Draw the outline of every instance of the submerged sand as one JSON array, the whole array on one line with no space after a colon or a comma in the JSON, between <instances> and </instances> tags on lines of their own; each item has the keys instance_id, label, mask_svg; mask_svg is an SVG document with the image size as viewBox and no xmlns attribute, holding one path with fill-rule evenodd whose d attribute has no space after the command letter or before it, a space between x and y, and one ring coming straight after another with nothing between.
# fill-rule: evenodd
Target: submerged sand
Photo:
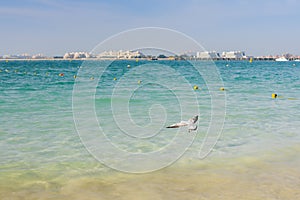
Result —
<instances>
[{"instance_id":1,"label":"submerged sand","mask_svg":"<svg viewBox=\"0 0 300 200\"><path fill-rule=\"evenodd\" d=\"M0 195L0 199L4 200L25 199L52 199L59 200L68 199L81 200L118 199L122 200L128 199L132 200L139 199L179 199L207 199L211 200L218 199L240 199L249 200L262 199L266 200L281 199L290 200L300 199L300 175L299 162L292 158L281 160L262 160L255 157L245 157L237 159L215 161L211 160L194 161L181 163L180 162L170 167L154 172L146 174L129 174L113 171L109 171L105 173L96 171L92 172L84 173L74 171L47 171L47 169L36 171L29 171L25 174L21 170L19 173L1 172Z\"/></svg>"}]
</instances>

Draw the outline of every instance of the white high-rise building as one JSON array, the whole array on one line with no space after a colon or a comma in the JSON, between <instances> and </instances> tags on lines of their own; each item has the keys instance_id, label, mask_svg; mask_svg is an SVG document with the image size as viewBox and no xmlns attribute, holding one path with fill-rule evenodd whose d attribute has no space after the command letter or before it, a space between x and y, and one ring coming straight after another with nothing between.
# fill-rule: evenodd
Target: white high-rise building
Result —
<instances>
[{"instance_id":1,"label":"white high-rise building","mask_svg":"<svg viewBox=\"0 0 300 200\"><path fill-rule=\"evenodd\" d=\"M118 53L115 51L105 51L101 53L97 56L97 58L104 59L117 59L118 57Z\"/></svg>"},{"instance_id":2,"label":"white high-rise building","mask_svg":"<svg viewBox=\"0 0 300 200\"><path fill-rule=\"evenodd\" d=\"M105 51L99 54L97 57L101 59L126 59L141 58L145 56L140 52L138 51L125 51L119 50L121 51Z\"/></svg>"},{"instance_id":3,"label":"white high-rise building","mask_svg":"<svg viewBox=\"0 0 300 200\"><path fill-rule=\"evenodd\" d=\"M247 58L244 51L230 51L226 52L223 52L222 54L222 58L227 59L232 59L236 60L245 59Z\"/></svg>"},{"instance_id":4,"label":"white high-rise building","mask_svg":"<svg viewBox=\"0 0 300 200\"><path fill-rule=\"evenodd\" d=\"M77 59L90 58L91 56L89 53L85 52L72 52L68 53L64 53L66 54L62 57L65 59Z\"/></svg>"},{"instance_id":5,"label":"white high-rise building","mask_svg":"<svg viewBox=\"0 0 300 200\"><path fill-rule=\"evenodd\" d=\"M219 53L218 53L215 51L206 51L202 52L197 52L196 57L196 58L201 59L219 59L220 57Z\"/></svg>"}]
</instances>

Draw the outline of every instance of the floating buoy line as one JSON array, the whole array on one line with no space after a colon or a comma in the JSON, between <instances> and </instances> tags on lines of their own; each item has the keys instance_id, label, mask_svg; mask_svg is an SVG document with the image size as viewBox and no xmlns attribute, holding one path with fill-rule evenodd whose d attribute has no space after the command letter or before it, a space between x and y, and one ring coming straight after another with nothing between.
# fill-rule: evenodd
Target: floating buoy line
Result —
<instances>
[{"instance_id":1,"label":"floating buoy line","mask_svg":"<svg viewBox=\"0 0 300 200\"><path fill-rule=\"evenodd\" d=\"M42 76L42 74L43 73L39 73L36 71L31 72L23 71L23 72L18 69L13 69L10 71L9 69L0 69L0 73L11 73L11 71L19 75L29 75L38 76ZM276 93L272 93L271 96L272 99L281 99L294 100L298 100L298 98L291 97L287 97L285 98L282 96L280 96ZM54 75L62 78L69 77L69 75L67 75L63 72L57 73ZM197 85L195 85L191 88L194 90L201 90L199 86ZM43 74L48 77L49 77L55 73L46 72L44 73ZM227 91L227 88L223 87L221 87L220 86L219 91ZM79 77L75 74L71 74L74 80ZM91 81L95 79L94 76L90 76L89 78ZM142 84L142 80L137 80L137 84ZM131 65L129 64L125 66L129 69L130 67L131 69ZM113 81L117 81L118 80L116 76L115 78L114 76ZM251 59L248 61L251 63L254 61ZM226 67L228 67L231 65L227 64L226 63ZM81 66L77 66L78 69L82 67ZM139 62L138 58L135 62ZM295 64L292 65L295 66ZM6 62L8 62L7 60ZM71 63L71 60L70 61Z\"/></svg>"}]
</instances>

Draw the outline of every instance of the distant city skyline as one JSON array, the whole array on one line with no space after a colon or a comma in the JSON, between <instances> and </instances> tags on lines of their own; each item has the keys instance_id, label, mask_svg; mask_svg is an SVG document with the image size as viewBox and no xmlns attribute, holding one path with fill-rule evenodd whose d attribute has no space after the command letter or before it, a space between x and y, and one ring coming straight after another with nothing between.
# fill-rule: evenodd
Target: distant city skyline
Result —
<instances>
[{"instance_id":1,"label":"distant city skyline","mask_svg":"<svg viewBox=\"0 0 300 200\"><path fill-rule=\"evenodd\" d=\"M50 56L46 56L42 54L38 54L32 55L28 54L12 55L0 55L0 60L38 60L54 60L52 59L61 60L70 60L74 59L79 60L107 60L130 59L163 60L249 60L251 63L253 59L254 60L294 61L300 61L300 55L287 54L279 55L263 55L257 56L247 55L245 51L225 51L221 53L214 51L202 51L188 52L181 54L175 54L165 51L152 51L146 48L145 51L141 50L131 51L133 50L114 50L104 51L99 53L93 52L68 52L63 55Z\"/></svg>"},{"instance_id":2,"label":"distant city skyline","mask_svg":"<svg viewBox=\"0 0 300 200\"><path fill-rule=\"evenodd\" d=\"M155 49L151 51L152 50L145 49L147 50L138 50L139 51L145 55L154 56L163 55L170 56L177 55L175 56L190 55L196 55L199 53L210 53L223 54L229 52L242 52L245 56L252 57L266 57L270 56L275 57L290 57L288 56L300 57L300 53L298 54L292 54L288 52L284 53L271 54L257 55L248 54L247 51L236 50L220 51L213 50L195 51L184 51L178 54L174 54L169 52L162 53L162 51L155 51ZM75 53L83 54L87 54L95 56L98 54L96 52L96 54L92 52L88 51L69 51L61 54L57 54L49 55L39 52L40 53L29 53L25 52L21 53L3 54L2 56L0 53L0 59L4 59L8 57L25 57L29 58L34 57L40 57L47 58L60 56L61 57L65 56L67 54L77 54ZM133 52L137 50L135 50L123 49L119 50L113 49L109 49L111 50L106 50L100 53L111 52L126 52L130 51Z\"/></svg>"},{"instance_id":3,"label":"distant city skyline","mask_svg":"<svg viewBox=\"0 0 300 200\"><path fill-rule=\"evenodd\" d=\"M98 44L112 35L130 29L140 27L160 27L172 29L183 33L193 38L207 50L225 51L236 50L246 51L248 55L258 56L263 55L278 55L289 53L296 55L300 55L300 47L299 42L300 28L297 24L300 20L300 2L296 0L267 0L263 1L253 0L237 0L227 1L215 0L161 1L156 0L143 2L135 0L130 0L125 2L117 0L107 1L88 0L84 1L76 0L12 0L1 2L0 17L2 24L0 44L0 55L19 54L28 53L33 55L40 53L48 56L63 55L67 52L76 51L89 52Z\"/></svg>"}]
</instances>

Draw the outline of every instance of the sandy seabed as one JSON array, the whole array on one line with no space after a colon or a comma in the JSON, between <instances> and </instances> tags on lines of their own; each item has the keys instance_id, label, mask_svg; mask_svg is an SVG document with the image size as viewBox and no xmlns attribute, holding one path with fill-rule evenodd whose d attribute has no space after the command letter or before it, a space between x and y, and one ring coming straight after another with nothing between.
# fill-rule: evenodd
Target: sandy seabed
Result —
<instances>
[{"instance_id":1,"label":"sandy seabed","mask_svg":"<svg viewBox=\"0 0 300 200\"><path fill-rule=\"evenodd\" d=\"M129 174L113 171L112 170L106 173L100 172L80 174L66 171L64 172L51 173L46 170L37 172L30 171L17 173L1 172L0 193L0 200L29 199L81 200L118 199L122 200L129 199L131 200L146 199L204 199L212 200L219 199L235 199L256 200L260 199L269 200L280 199L291 200L300 199L300 175L299 162L294 160L279 160L270 162L252 157L244 157L242 158L224 162L204 161L193 161L190 163L177 163L174 165L155 172L144 174Z\"/></svg>"}]
</instances>

